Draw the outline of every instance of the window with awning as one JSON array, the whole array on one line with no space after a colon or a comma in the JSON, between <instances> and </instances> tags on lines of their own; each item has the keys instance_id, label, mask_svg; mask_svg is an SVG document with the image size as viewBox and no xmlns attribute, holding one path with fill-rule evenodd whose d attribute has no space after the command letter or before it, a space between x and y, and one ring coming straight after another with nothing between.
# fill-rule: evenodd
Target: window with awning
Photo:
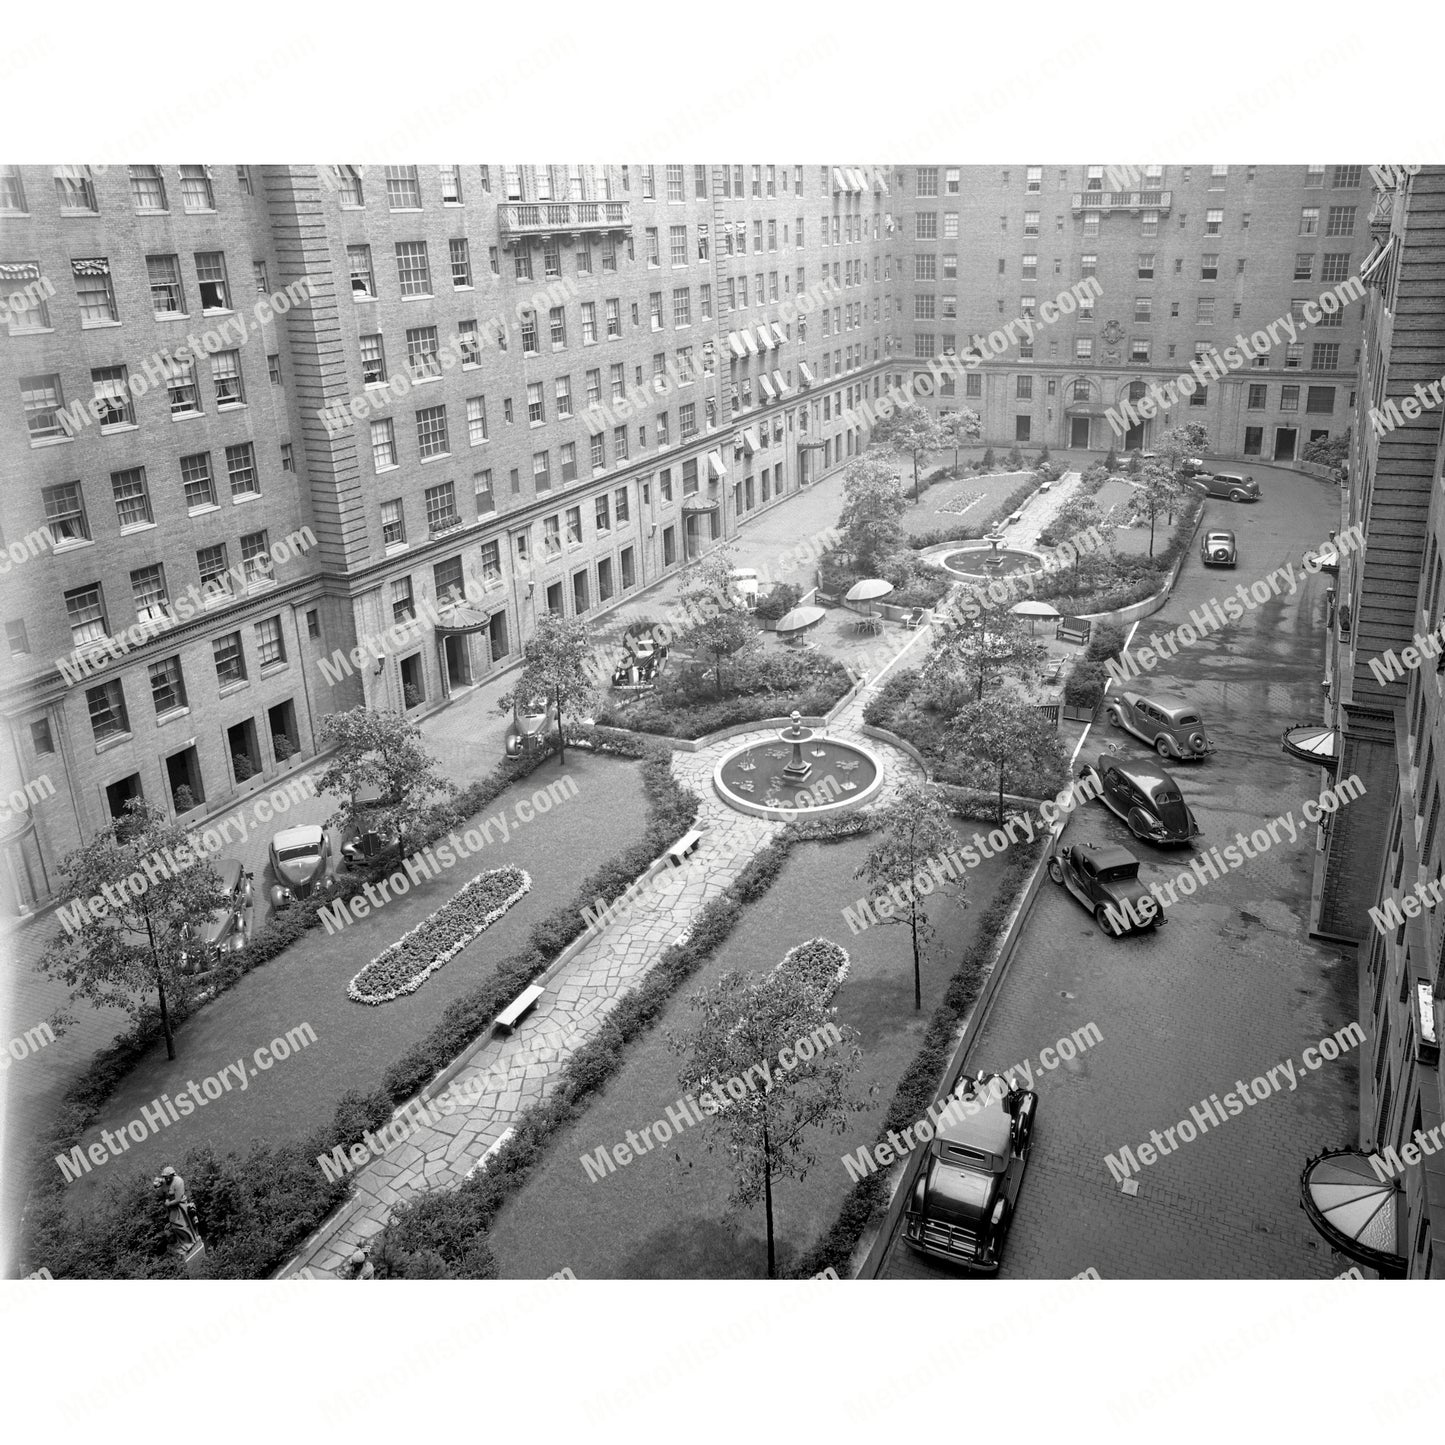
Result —
<instances>
[{"instance_id":1,"label":"window with awning","mask_svg":"<svg viewBox=\"0 0 1445 1445\"><path fill-rule=\"evenodd\" d=\"M772 378L774 385L779 397L785 397L789 394L790 390L784 379L783 374L781 370L775 370L772 374Z\"/></svg>"},{"instance_id":2,"label":"window with awning","mask_svg":"<svg viewBox=\"0 0 1445 1445\"><path fill-rule=\"evenodd\" d=\"M747 352L753 355L758 354L759 350L756 339L751 330L744 330L741 334L742 339Z\"/></svg>"},{"instance_id":3,"label":"window with awning","mask_svg":"<svg viewBox=\"0 0 1445 1445\"><path fill-rule=\"evenodd\" d=\"M715 479L719 480L726 476L727 472L723 459L721 450L714 450L707 455L707 464L709 479Z\"/></svg>"},{"instance_id":4,"label":"window with awning","mask_svg":"<svg viewBox=\"0 0 1445 1445\"><path fill-rule=\"evenodd\" d=\"M776 322L767 324L770 326L776 345L780 347L786 343L786 334L781 324Z\"/></svg>"},{"instance_id":5,"label":"window with awning","mask_svg":"<svg viewBox=\"0 0 1445 1445\"><path fill-rule=\"evenodd\" d=\"M778 399L778 392L772 380L766 372L759 376L759 385L768 399L773 400Z\"/></svg>"},{"instance_id":6,"label":"window with awning","mask_svg":"<svg viewBox=\"0 0 1445 1445\"><path fill-rule=\"evenodd\" d=\"M735 331L729 334L728 339L729 345L735 356L740 358L748 354L739 333Z\"/></svg>"},{"instance_id":7,"label":"window with awning","mask_svg":"<svg viewBox=\"0 0 1445 1445\"><path fill-rule=\"evenodd\" d=\"M759 450L759 443L757 430L755 426L744 427L741 434L744 451L750 456Z\"/></svg>"},{"instance_id":8,"label":"window with awning","mask_svg":"<svg viewBox=\"0 0 1445 1445\"><path fill-rule=\"evenodd\" d=\"M810 387L815 384L815 380L810 368L806 362L799 362L799 370L803 384Z\"/></svg>"},{"instance_id":9,"label":"window with awning","mask_svg":"<svg viewBox=\"0 0 1445 1445\"><path fill-rule=\"evenodd\" d=\"M774 342L769 328L767 324L761 324L756 329L756 334L759 344L766 349L772 349Z\"/></svg>"}]
</instances>

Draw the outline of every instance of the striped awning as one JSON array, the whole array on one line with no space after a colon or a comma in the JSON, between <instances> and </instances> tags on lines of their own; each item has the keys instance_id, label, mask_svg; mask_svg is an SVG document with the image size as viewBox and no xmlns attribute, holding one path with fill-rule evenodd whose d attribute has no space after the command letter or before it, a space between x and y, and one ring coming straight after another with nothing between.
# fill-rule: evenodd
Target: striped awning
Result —
<instances>
[{"instance_id":1,"label":"striped awning","mask_svg":"<svg viewBox=\"0 0 1445 1445\"><path fill-rule=\"evenodd\" d=\"M750 455L759 450L759 442L757 429L753 426L743 428L741 435L745 452Z\"/></svg>"},{"instance_id":2,"label":"striped awning","mask_svg":"<svg viewBox=\"0 0 1445 1445\"><path fill-rule=\"evenodd\" d=\"M778 399L778 393L771 379L767 373L761 373L758 379L760 387L769 400L774 400Z\"/></svg>"},{"instance_id":3,"label":"striped awning","mask_svg":"<svg viewBox=\"0 0 1445 1445\"><path fill-rule=\"evenodd\" d=\"M747 350L738 332L734 331L728 335L728 342L735 356L740 358L748 354Z\"/></svg>"},{"instance_id":4,"label":"striped awning","mask_svg":"<svg viewBox=\"0 0 1445 1445\"><path fill-rule=\"evenodd\" d=\"M850 189L844 175L842 167L833 167L834 189L840 191Z\"/></svg>"},{"instance_id":5,"label":"striped awning","mask_svg":"<svg viewBox=\"0 0 1445 1445\"><path fill-rule=\"evenodd\" d=\"M755 355L759 353L759 347L752 331L748 329L744 329L740 334L744 345L749 353Z\"/></svg>"},{"instance_id":6,"label":"striped awning","mask_svg":"<svg viewBox=\"0 0 1445 1445\"><path fill-rule=\"evenodd\" d=\"M772 349L775 343L769 326L765 323L757 326L756 333L760 345L766 349Z\"/></svg>"},{"instance_id":7,"label":"striped awning","mask_svg":"<svg viewBox=\"0 0 1445 1445\"><path fill-rule=\"evenodd\" d=\"M807 363L805 362L799 362L799 370L804 386L810 386L814 385L814 377Z\"/></svg>"},{"instance_id":8,"label":"striped awning","mask_svg":"<svg viewBox=\"0 0 1445 1445\"><path fill-rule=\"evenodd\" d=\"M708 453L707 460L710 476L717 479L723 478L727 472L720 449Z\"/></svg>"},{"instance_id":9,"label":"striped awning","mask_svg":"<svg viewBox=\"0 0 1445 1445\"><path fill-rule=\"evenodd\" d=\"M1332 726L1321 724L1296 725L1282 734L1283 750L1300 760L1333 770L1338 764L1338 739L1336 730Z\"/></svg>"},{"instance_id":10,"label":"striped awning","mask_svg":"<svg viewBox=\"0 0 1445 1445\"><path fill-rule=\"evenodd\" d=\"M775 370L772 374L772 378L776 389L780 397L785 397L789 394L790 388L785 381L781 370Z\"/></svg>"}]
</instances>

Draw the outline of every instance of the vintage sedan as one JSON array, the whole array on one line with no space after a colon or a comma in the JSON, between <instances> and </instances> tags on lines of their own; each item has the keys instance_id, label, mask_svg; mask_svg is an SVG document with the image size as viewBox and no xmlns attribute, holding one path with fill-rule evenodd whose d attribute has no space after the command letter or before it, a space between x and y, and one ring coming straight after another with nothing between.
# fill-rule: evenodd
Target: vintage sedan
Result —
<instances>
[{"instance_id":1,"label":"vintage sedan","mask_svg":"<svg viewBox=\"0 0 1445 1445\"><path fill-rule=\"evenodd\" d=\"M934 1138L919 1173L905 1217L904 1239L912 1249L980 1274L996 1274L1017 1203L1031 1145L1037 1094L1002 1076L980 1074L962 1081L939 1117Z\"/></svg>"},{"instance_id":2,"label":"vintage sedan","mask_svg":"<svg viewBox=\"0 0 1445 1445\"><path fill-rule=\"evenodd\" d=\"M1234 502L1256 502L1260 500L1260 489L1258 483L1251 474L1223 473L1206 473L1183 479L1206 497L1224 498Z\"/></svg>"},{"instance_id":3,"label":"vintage sedan","mask_svg":"<svg viewBox=\"0 0 1445 1445\"><path fill-rule=\"evenodd\" d=\"M272 907L278 907L291 900L309 898L315 890L329 884L328 871L330 844L325 830L320 825L301 825L280 831L273 837L270 847L270 861L275 880L268 893Z\"/></svg>"},{"instance_id":4,"label":"vintage sedan","mask_svg":"<svg viewBox=\"0 0 1445 1445\"><path fill-rule=\"evenodd\" d=\"M1101 930L1112 937L1155 929L1165 921L1163 910L1138 877L1139 862L1128 850L1116 845L1082 843L1063 848L1057 847L1048 862L1048 876L1092 912Z\"/></svg>"},{"instance_id":5,"label":"vintage sedan","mask_svg":"<svg viewBox=\"0 0 1445 1445\"><path fill-rule=\"evenodd\" d=\"M1237 548L1235 534L1232 530L1209 530L1204 533L1200 547L1201 562L1206 566L1236 567L1237 563Z\"/></svg>"},{"instance_id":6,"label":"vintage sedan","mask_svg":"<svg viewBox=\"0 0 1445 1445\"><path fill-rule=\"evenodd\" d=\"M253 919L253 878L238 859L228 858L216 861L212 866L219 879L226 902L199 925L187 924L185 932L185 943L181 953L181 972L187 974L202 973L212 968L222 955L242 951L249 941Z\"/></svg>"},{"instance_id":7,"label":"vintage sedan","mask_svg":"<svg viewBox=\"0 0 1445 1445\"><path fill-rule=\"evenodd\" d=\"M1147 761L1137 761L1106 752L1100 754L1094 767L1085 766L1079 773L1080 779L1087 779L1098 788L1097 796L1126 823L1136 838L1161 845L1185 845L1202 831L1173 778L1164 770Z\"/></svg>"},{"instance_id":8,"label":"vintage sedan","mask_svg":"<svg viewBox=\"0 0 1445 1445\"><path fill-rule=\"evenodd\" d=\"M1131 733L1153 748L1160 757L1171 757L1181 760L1201 760L1216 748L1209 740L1197 708L1181 699L1162 696L1149 696L1127 691L1109 699L1106 710L1110 723Z\"/></svg>"}]
</instances>

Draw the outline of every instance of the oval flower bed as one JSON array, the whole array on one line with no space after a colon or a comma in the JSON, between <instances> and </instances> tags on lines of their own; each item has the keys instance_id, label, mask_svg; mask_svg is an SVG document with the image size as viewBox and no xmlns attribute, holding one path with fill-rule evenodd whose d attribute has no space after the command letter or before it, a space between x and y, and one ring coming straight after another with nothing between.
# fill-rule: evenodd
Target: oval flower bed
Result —
<instances>
[{"instance_id":1,"label":"oval flower bed","mask_svg":"<svg viewBox=\"0 0 1445 1445\"><path fill-rule=\"evenodd\" d=\"M794 946L777 966L778 971L785 970L798 974L805 982L818 990L825 1000L832 995L845 979L850 965L849 955L842 947L825 938L819 937Z\"/></svg>"},{"instance_id":2,"label":"oval flower bed","mask_svg":"<svg viewBox=\"0 0 1445 1445\"><path fill-rule=\"evenodd\" d=\"M504 867L479 874L438 910L418 924L366 965L348 984L348 996L361 1004L378 1005L416 991L435 972L502 916L531 889L531 877L520 868Z\"/></svg>"}]
</instances>

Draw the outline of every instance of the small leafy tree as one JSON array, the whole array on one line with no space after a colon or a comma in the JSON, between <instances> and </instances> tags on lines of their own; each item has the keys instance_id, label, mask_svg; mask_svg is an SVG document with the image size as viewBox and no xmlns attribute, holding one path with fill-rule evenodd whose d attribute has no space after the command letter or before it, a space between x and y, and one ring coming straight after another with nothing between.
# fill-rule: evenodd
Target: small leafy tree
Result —
<instances>
[{"instance_id":1,"label":"small leafy tree","mask_svg":"<svg viewBox=\"0 0 1445 1445\"><path fill-rule=\"evenodd\" d=\"M317 783L319 791L339 795L341 804L327 822L345 831L395 833L404 851L406 837L417 827L436 795L451 796L457 786L442 774L439 763L426 751L419 726L401 714L359 706L347 712L331 714L322 718L321 735L325 745L336 744ZM362 802L363 791L372 795Z\"/></svg>"},{"instance_id":2,"label":"small leafy tree","mask_svg":"<svg viewBox=\"0 0 1445 1445\"><path fill-rule=\"evenodd\" d=\"M954 472L958 470L960 449L977 441L981 436L981 421L977 413L966 407L950 412L939 419L940 438L943 445L952 447L954 455Z\"/></svg>"},{"instance_id":3,"label":"small leafy tree","mask_svg":"<svg viewBox=\"0 0 1445 1445\"><path fill-rule=\"evenodd\" d=\"M559 765L565 765L565 715L580 715L595 696L587 665L596 647L590 624L583 618L564 619L549 612L539 617L534 634L523 647L523 670L512 693L498 700L499 706L510 708L513 696L525 699L544 698L550 700L557 717L559 752Z\"/></svg>"},{"instance_id":4,"label":"small leafy tree","mask_svg":"<svg viewBox=\"0 0 1445 1445\"><path fill-rule=\"evenodd\" d=\"M841 544L865 573L878 574L891 556L901 548L904 534L900 520L907 507L900 481L890 463L871 451L849 463L844 474L844 504L838 520L842 536Z\"/></svg>"},{"instance_id":5,"label":"small leafy tree","mask_svg":"<svg viewBox=\"0 0 1445 1445\"><path fill-rule=\"evenodd\" d=\"M1110 475L1114 474L1118 470L1119 464L1119 460L1115 446L1111 443L1110 447L1104 462L1104 465Z\"/></svg>"},{"instance_id":6,"label":"small leafy tree","mask_svg":"<svg viewBox=\"0 0 1445 1445\"><path fill-rule=\"evenodd\" d=\"M888 417L878 423L873 430L872 440L912 459L914 482L913 501L917 502L920 496L919 473L919 461L927 453L941 449L945 444L944 436L936 417L920 404L911 403L897 409Z\"/></svg>"},{"instance_id":7,"label":"small leafy tree","mask_svg":"<svg viewBox=\"0 0 1445 1445\"><path fill-rule=\"evenodd\" d=\"M82 999L95 1006L120 1008L137 1021L147 1017L153 992L169 1059L176 1057L169 1002L183 997L188 984L181 970L182 955L191 943L189 928L225 906L226 898L215 870L191 851L186 830L143 799L133 798L126 805L126 813L59 862L68 895L77 900L104 899L99 908L81 913L74 931L68 928L54 938L40 959L41 970L69 987L71 1000ZM74 1018L62 1015L55 1021L63 1026Z\"/></svg>"},{"instance_id":8,"label":"small leafy tree","mask_svg":"<svg viewBox=\"0 0 1445 1445\"><path fill-rule=\"evenodd\" d=\"M1149 556L1153 555L1156 523L1159 516L1167 512L1171 515L1184 498L1185 488L1166 462L1152 459L1144 465L1140 478L1142 485L1136 496L1135 503L1138 513L1148 518L1150 529Z\"/></svg>"},{"instance_id":9,"label":"small leafy tree","mask_svg":"<svg viewBox=\"0 0 1445 1445\"><path fill-rule=\"evenodd\" d=\"M976 701L981 701L989 684L1007 668L1029 675L1036 674L1047 656L1047 648L1030 634L1022 619L1010 610L1010 600L996 601L986 595L974 598L941 623L936 623L931 648L921 672L926 683L945 696L954 690L960 680L973 687Z\"/></svg>"},{"instance_id":10,"label":"small leafy tree","mask_svg":"<svg viewBox=\"0 0 1445 1445\"><path fill-rule=\"evenodd\" d=\"M991 446L986 449L981 462L981 466L985 472L992 471L996 464L996 459L994 450Z\"/></svg>"},{"instance_id":11,"label":"small leafy tree","mask_svg":"<svg viewBox=\"0 0 1445 1445\"><path fill-rule=\"evenodd\" d=\"M964 757L974 759L994 772L997 786L996 822L1003 823L1003 799L1005 791L1013 791L1031 785L1036 793L1041 779L1048 779L1049 791L1066 766L1056 730L1021 692L1003 689L984 702L976 702L959 709L947 728L949 739Z\"/></svg>"},{"instance_id":12,"label":"small leafy tree","mask_svg":"<svg viewBox=\"0 0 1445 1445\"><path fill-rule=\"evenodd\" d=\"M1024 456L1016 442L1007 455L1005 465L1012 472L1024 469Z\"/></svg>"},{"instance_id":13,"label":"small leafy tree","mask_svg":"<svg viewBox=\"0 0 1445 1445\"><path fill-rule=\"evenodd\" d=\"M729 1207L744 1208L762 1201L765 1209L768 1278L777 1277L773 1191L776 1180L804 1179L819 1157L810 1135L819 1128L842 1134L849 1115L870 1108L870 1100L851 1097L847 1086L862 1057L854 1030L837 1025L823 992L787 969L761 975L730 972L690 1000L703 1017L694 1033L668 1037L669 1049L687 1059L677 1078L682 1089L690 1094L706 1091L725 1100L707 1133L707 1148L722 1147L732 1161L733 1178ZM778 1052L830 1025L840 1039L786 1073L777 1069ZM767 1065L769 1082L738 1099L724 1090L727 1082L755 1077L758 1065Z\"/></svg>"},{"instance_id":14,"label":"small leafy tree","mask_svg":"<svg viewBox=\"0 0 1445 1445\"><path fill-rule=\"evenodd\" d=\"M1040 453L1036 463L1036 469L1041 469L1047 466L1051 463L1051 455L1049 447L1046 442Z\"/></svg>"},{"instance_id":15,"label":"small leafy tree","mask_svg":"<svg viewBox=\"0 0 1445 1445\"><path fill-rule=\"evenodd\" d=\"M715 549L690 569L692 583L682 593L687 616L695 619L679 634L679 640L695 654L707 659L714 672L714 685L717 696L722 697L722 671L725 662L741 663L760 646L761 630L757 622L735 593L731 573L734 563L730 547L724 546Z\"/></svg>"},{"instance_id":16,"label":"small leafy tree","mask_svg":"<svg viewBox=\"0 0 1445 1445\"><path fill-rule=\"evenodd\" d=\"M901 891L907 899L906 912L894 914L886 921L910 926L915 990L915 1010L922 1011L921 961L924 945L933 937L934 929L927 915L925 901L911 881L921 872L927 872L927 860L949 854L958 843L942 804L919 782L906 786L891 805L877 811L876 820L882 829L880 838L853 876L866 879L874 892L889 889Z\"/></svg>"}]
</instances>

